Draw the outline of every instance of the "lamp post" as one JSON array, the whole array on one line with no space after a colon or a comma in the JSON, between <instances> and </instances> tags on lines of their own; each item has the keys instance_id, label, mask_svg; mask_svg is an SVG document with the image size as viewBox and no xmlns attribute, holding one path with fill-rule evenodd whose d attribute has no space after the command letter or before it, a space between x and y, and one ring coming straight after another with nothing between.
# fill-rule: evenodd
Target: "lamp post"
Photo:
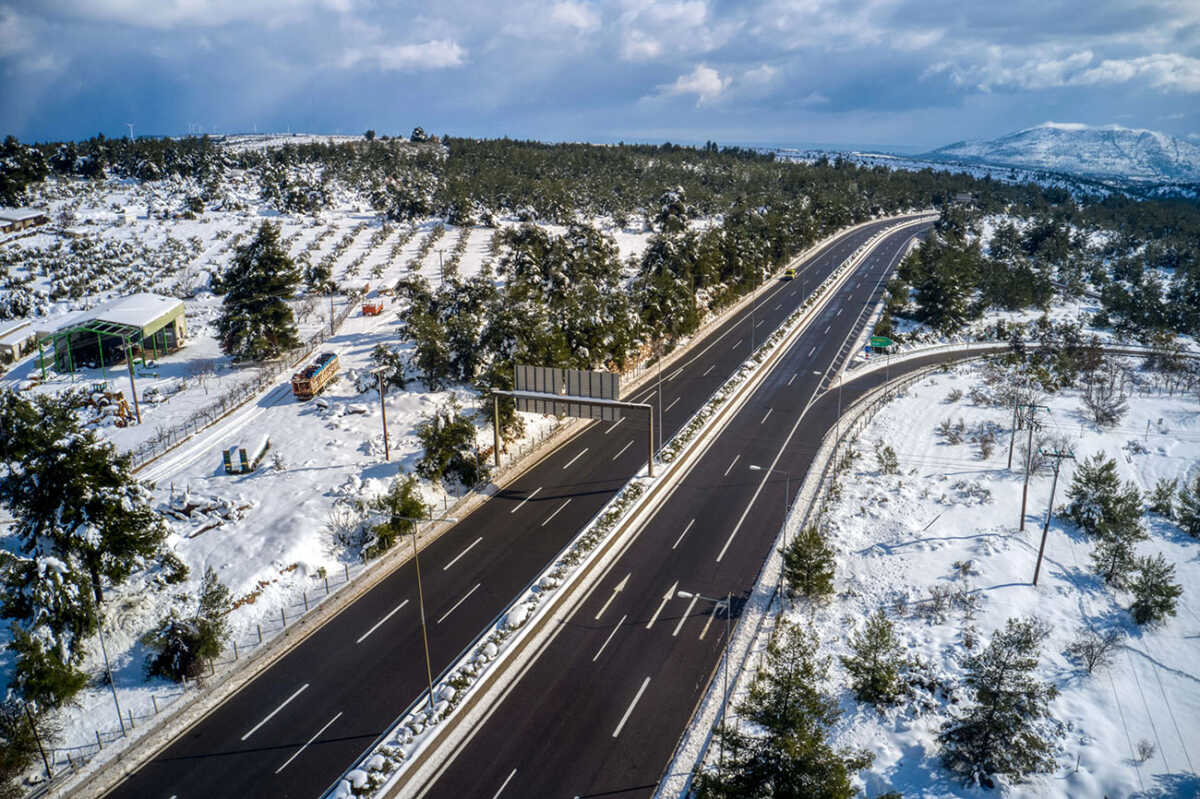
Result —
<instances>
[{"instance_id":1,"label":"lamp post","mask_svg":"<svg viewBox=\"0 0 1200 799\"><path fill-rule=\"evenodd\" d=\"M731 592L727 593L726 598L721 599L683 590L677 591L677 597L687 599L696 598L714 603L714 613L724 604L726 612L726 633L723 660L723 693L720 717L723 726L725 719L725 711L729 696L729 660L731 624ZM719 759L723 769L723 761L724 743L722 738L720 749Z\"/></svg>"},{"instance_id":2,"label":"lamp post","mask_svg":"<svg viewBox=\"0 0 1200 799\"><path fill-rule=\"evenodd\" d=\"M420 617L427 674L428 696L430 713L433 713L434 706L431 661L428 642L426 617L423 599L423 591L420 574L417 541L417 534L416 523L422 521L457 523L458 519L453 517L417 517L395 516L390 518L397 520L407 521L413 524L412 534L413 557L417 580Z\"/></svg>"},{"instance_id":3,"label":"lamp post","mask_svg":"<svg viewBox=\"0 0 1200 799\"><path fill-rule=\"evenodd\" d=\"M113 675L107 653L103 630L103 616L102 609L99 609L97 629L101 646L105 666L105 670L110 686L115 708L121 731L124 737L127 733L119 704L117 693L115 687L115 679Z\"/></svg>"},{"instance_id":4,"label":"lamp post","mask_svg":"<svg viewBox=\"0 0 1200 799\"><path fill-rule=\"evenodd\" d=\"M381 410L382 425L385 450L385 461L390 461L390 447L388 435L385 400L384 367L379 367L371 371L377 376Z\"/></svg>"},{"instance_id":5,"label":"lamp post","mask_svg":"<svg viewBox=\"0 0 1200 799\"><path fill-rule=\"evenodd\" d=\"M784 521L786 522L787 511L790 506L790 472L780 469L750 464L749 469L755 471L773 472L785 475Z\"/></svg>"}]
</instances>

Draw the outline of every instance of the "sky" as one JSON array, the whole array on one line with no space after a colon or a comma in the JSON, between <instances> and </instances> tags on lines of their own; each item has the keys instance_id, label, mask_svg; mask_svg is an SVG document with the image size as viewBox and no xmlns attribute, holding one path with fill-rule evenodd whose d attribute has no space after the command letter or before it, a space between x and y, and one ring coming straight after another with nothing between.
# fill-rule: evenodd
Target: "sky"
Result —
<instances>
[{"instance_id":1,"label":"sky","mask_svg":"<svg viewBox=\"0 0 1200 799\"><path fill-rule=\"evenodd\" d=\"M914 153L964 139L990 138L1049 121L1146 128L1200 141L1200 0L657 0L443 0L431 4L378 0L0 0L0 134L33 141L106 135L151 134L283 132L408 134L418 124L433 134L604 142L627 141L769 145L875 146Z\"/></svg>"}]
</instances>

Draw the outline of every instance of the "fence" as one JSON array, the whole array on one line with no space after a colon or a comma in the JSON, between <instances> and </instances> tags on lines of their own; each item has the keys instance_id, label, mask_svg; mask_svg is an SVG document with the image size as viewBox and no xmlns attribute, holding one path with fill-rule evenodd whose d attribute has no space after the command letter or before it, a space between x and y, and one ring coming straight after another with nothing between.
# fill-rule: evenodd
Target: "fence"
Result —
<instances>
[{"instance_id":1,"label":"fence","mask_svg":"<svg viewBox=\"0 0 1200 799\"><path fill-rule=\"evenodd\" d=\"M152 438L129 452L134 467L138 468L148 463L219 420L249 401L276 380L280 374L291 370L331 337L331 333L323 328L304 344L286 352L276 359L262 364L257 377L232 387L207 406L197 411L176 426L161 431ZM342 309L335 314L333 325L335 329L345 320L356 306L356 297L351 295Z\"/></svg>"}]
</instances>

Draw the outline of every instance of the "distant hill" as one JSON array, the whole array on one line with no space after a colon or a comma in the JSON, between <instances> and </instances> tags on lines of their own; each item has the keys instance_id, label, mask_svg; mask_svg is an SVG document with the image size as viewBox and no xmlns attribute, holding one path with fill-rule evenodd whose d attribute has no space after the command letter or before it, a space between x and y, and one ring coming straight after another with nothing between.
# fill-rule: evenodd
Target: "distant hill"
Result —
<instances>
[{"instance_id":1,"label":"distant hill","mask_svg":"<svg viewBox=\"0 0 1200 799\"><path fill-rule=\"evenodd\" d=\"M1049 122L990 140L957 142L928 153L925 157L933 159L1040 169L1083 175L1162 183L1200 183L1200 145L1155 131L1126 128L1114 125L1095 127L1081 124Z\"/></svg>"}]
</instances>

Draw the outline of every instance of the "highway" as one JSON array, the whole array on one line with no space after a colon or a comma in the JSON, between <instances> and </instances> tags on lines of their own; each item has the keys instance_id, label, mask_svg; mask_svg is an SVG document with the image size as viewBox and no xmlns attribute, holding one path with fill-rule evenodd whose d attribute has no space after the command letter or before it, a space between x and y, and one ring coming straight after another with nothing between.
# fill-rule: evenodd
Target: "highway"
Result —
<instances>
[{"instance_id":1,"label":"highway","mask_svg":"<svg viewBox=\"0 0 1200 799\"><path fill-rule=\"evenodd\" d=\"M748 596L783 521L787 483L794 492L802 482L821 439L838 412L838 391L819 393L848 353L913 233L909 231L888 236L801 336L618 559L609 567L547 645L429 786L408 786L404 795L438 797L523 797L650 796L718 662L725 643L725 618L709 600L677 597L680 590L720 598L732 591L735 617L742 598ZM846 404L884 379L881 373L844 385L842 401ZM750 470L751 465L789 472L790 481L777 472Z\"/></svg>"},{"instance_id":2,"label":"highway","mask_svg":"<svg viewBox=\"0 0 1200 799\"><path fill-rule=\"evenodd\" d=\"M318 797L423 690L426 682L413 564L410 560L297 646L108 793L112 797ZM616 423L592 423L423 550L420 557L434 674L451 664L460 653L645 462L645 428L632 418ZM706 335L662 377L664 442L748 356L752 339L760 342L803 301L802 287L813 288L887 220L836 238L808 261L795 281L778 281L749 306ZM775 392L787 381L787 397L811 396L816 378L807 372L830 361L862 308L878 293L881 276L913 233L891 236L858 278L853 278L802 340L810 343L789 363L805 374L793 382L779 369L758 394ZM665 590L660 572L682 557L697 558L735 507L731 503L700 518L675 555L653 550L654 570L643 567L630 579L630 588L599 623L587 626L593 634L624 614L640 618L635 598ZM686 573L694 591L727 584L734 575L747 587L753 579L754 548L768 531L756 515L754 524L744 525L723 561ZM722 444L722 449L739 449L742 465L764 457L755 441L765 446L796 413L793 400L782 399L757 429L744 428L759 406L746 409L733 426L749 437L745 443ZM626 703L618 691L563 697L566 684L551 678L537 704L551 714L586 703L606 717ZM722 497L729 487L749 484L741 465L724 478L709 474L710 455L687 482L692 496L702 474ZM609 644L603 662L625 658L641 639L623 634ZM688 656L700 657L721 643L711 631ZM654 402L655 386L646 385L629 399ZM532 711L513 721L512 730L526 730ZM654 638L667 626L665 617L643 637ZM669 528L687 508L665 514ZM535 787L513 791L513 795L541 795ZM703 626L705 608L696 607L694 622ZM511 746L525 738L516 734L504 747L515 758ZM638 726L631 718L628 739L636 739ZM477 763L480 781L494 776ZM438 795L484 795L476 790L445 794ZM774 484L763 487L765 495L777 494ZM781 512L781 496L770 504ZM711 496L692 499L707 504Z\"/></svg>"}]
</instances>

